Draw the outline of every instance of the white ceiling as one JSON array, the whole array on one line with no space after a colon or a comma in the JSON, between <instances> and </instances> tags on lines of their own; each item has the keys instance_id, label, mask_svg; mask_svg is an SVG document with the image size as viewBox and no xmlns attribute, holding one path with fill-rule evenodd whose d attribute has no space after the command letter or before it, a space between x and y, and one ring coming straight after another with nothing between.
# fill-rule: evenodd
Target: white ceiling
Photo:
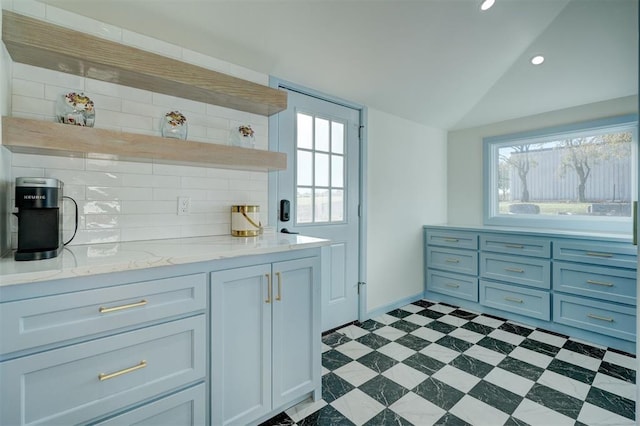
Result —
<instances>
[{"instance_id":1,"label":"white ceiling","mask_svg":"<svg viewBox=\"0 0 640 426\"><path fill-rule=\"evenodd\" d=\"M638 0L497 0L493 8L485 12L479 10L480 0L182 0L38 0L46 3L182 46L240 65L423 124L443 129L460 129L577 105L638 94ZM534 68L528 61L537 52L547 57L543 65Z\"/></svg>"}]
</instances>

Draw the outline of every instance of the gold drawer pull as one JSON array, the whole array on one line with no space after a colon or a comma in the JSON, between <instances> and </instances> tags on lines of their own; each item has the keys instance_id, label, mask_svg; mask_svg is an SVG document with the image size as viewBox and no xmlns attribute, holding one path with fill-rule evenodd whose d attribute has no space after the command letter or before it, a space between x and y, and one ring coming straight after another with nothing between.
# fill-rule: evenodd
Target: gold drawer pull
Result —
<instances>
[{"instance_id":1,"label":"gold drawer pull","mask_svg":"<svg viewBox=\"0 0 640 426\"><path fill-rule=\"evenodd\" d=\"M525 271L525 270L518 268L513 268L507 267L509 268L504 268L505 271L519 273L524 273Z\"/></svg>"},{"instance_id":2,"label":"gold drawer pull","mask_svg":"<svg viewBox=\"0 0 640 426\"><path fill-rule=\"evenodd\" d=\"M282 299L282 279L281 272L276 272L275 275L277 276L278 282L278 294L275 299L277 301L281 301Z\"/></svg>"},{"instance_id":3,"label":"gold drawer pull","mask_svg":"<svg viewBox=\"0 0 640 426\"><path fill-rule=\"evenodd\" d=\"M272 286L271 275L269 274L265 274L265 275L267 279L267 298L264 302L268 304L272 302Z\"/></svg>"},{"instance_id":4,"label":"gold drawer pull","mask_svg":"<svg viewBox=\"0 0 640 426\"><path fill-rule=\"evenodd\" d=\"M589 252L586 252L586 255L596 257L610 258L613 257L613 254L609 253Z\"/></svg>"},{"instance_id":5,"label":"gold drawer pull","mask_svg":"<svg viewBox=\"0 0 640 426\"><path fill-rule=\"evenodd\" d=\"M505 296L504 299L511 302L521 303L525 302L521 299L514 298L507 296Z\"/></svg>"},{"instance_id":6,"label":"gold drawer pull","mask_svg":"<svg viewBox=\"0 0 640 426\"><path fill-rule=\"evenodd\" d=\"M505 247L510 248L516 248L523 249L524 247L523 245L517 244L505 244Z\"/></svg>"},{"instance_id":7,"label":"gold drawer pull","mask_svg":"<svg viewBox=\"0 0 640 426\"><path fill-rule=\"evenodd\" d=\"M587 317L598 320L609 322L614 322L614 319L610 317L604 317L597 315L589 313L588 315L587 313Z\"/></svg>"},{"instance_id":8,"label":"gold drawer pull","mask_svg":"<svg viewBox=\"0 0 640 426\"><path fill-rule=\"evenodd\" d=\"M444 262L449 263L458 263L461 261L458 259L449 258L444 260L446 261Z\"/></svg>"},{"instance_id":9,"label":"gold drawer pull","mask_svg":"<svg viewBox=\"0 0 640 426\"><path fill-rule=\"evenodd\" d=\"M585 281L589 284L598 285L609 287L612 287L613 285L614 284L609 282L605 282L594 280L589 280Z\"/></svg>"},{"instance_id":10,"label":"gold drawer pull","mask_svg":"<svg viewBox=\"0 0 640 426\"><path fill-rule=\"evenodd\" d=\"M444 238L444 241L447 242L451 242L455 243L460 241L459 240L455 238Z\"/></svg>"},{"instance_id":11,"label":"gold drawer pull","mask_svg":"<svg viewBox=\"0 0 640 426\"><path fill-rule=\"evenodd\" d=\"M107 373L100 373L98 376L99 380L102 381L108 380L122 375L127 374L146 367L148 363L143 359L139 364L119 371L111 373L105 374Z\"/></svg>"},{"instance_id":12,"label":"gold drawer pull","mask_svg":"<svg viewBox=\"0 0 640 426\"><path fill-rule=\"evenodd\" d=\"M134 303L124 305L107 308L108 307L100 307L99 309L99 313L108 313L139 307L146 305L148 302L144 299Z\"/></svg>"},{"instance_id":13,"label":"gold drawer pull","mask_svg":"<svg viewBox=\"0 0 640 426\"><path fill-rule=\"evenodd\" d=\"M459 284L451 283L446 283L444 284L448 287L455 288L459 288Z\"/></svg>"}]
</instances>

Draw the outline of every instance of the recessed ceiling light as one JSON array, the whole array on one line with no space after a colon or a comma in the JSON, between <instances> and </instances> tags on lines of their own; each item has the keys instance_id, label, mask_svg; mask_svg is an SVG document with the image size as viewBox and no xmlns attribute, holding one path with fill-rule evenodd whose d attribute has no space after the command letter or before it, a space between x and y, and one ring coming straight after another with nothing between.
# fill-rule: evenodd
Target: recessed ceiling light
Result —
<instances>
[{"instance_id":1,"label":"recessed ceiling light","mask_svg":"<svg viewBox=\"0 0 640 426\"><path fill-rule=\"evenodd\" d=\"M485 11L489 9L494 5L495 1L496 0L484 0L481 5L480 8L482 11Z\"/></svg>"},{"instance_id":2,"label":"recessed ceiling light","mask_svg":"<svg viewBox=\"0 0 640 426\"><path fill-rule=\"evenodd\" d=\"M543 63L545 59L544 56L540 55L537 55L533 57L530 60L533 65L539 65Z\"/></svg>"}]
</instances>

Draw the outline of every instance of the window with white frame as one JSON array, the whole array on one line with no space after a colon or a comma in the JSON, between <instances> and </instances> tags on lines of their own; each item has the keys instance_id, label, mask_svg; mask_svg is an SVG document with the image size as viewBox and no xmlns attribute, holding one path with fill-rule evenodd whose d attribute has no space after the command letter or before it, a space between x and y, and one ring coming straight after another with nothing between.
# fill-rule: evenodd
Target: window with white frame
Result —
<instances>
[{"instance_id":1,"label":"window with white frame","mask_svg":"<svg viewBox=\"0 0 640 426\"><path fill-rule=\"evenodd\" d=\"M525 133L484 138L484 189L485 197L484 216L486 225L523 226L573 230L587 230L597 232L615 232L632 234L632 206L637 197L637 115L631 115L599 120Z\"/></svg>"}]
</instances>

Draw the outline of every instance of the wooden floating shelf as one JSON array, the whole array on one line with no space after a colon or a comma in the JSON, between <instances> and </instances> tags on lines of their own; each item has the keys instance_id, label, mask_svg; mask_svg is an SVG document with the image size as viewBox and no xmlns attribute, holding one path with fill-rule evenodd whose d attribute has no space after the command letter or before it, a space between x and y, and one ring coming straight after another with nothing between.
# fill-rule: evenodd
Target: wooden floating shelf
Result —
<instances>
[{"instance_id":1,"label":"wooden floating shelf","mask_svg":"<svg viewBox=\"0 0 640 426\"><path fill-rule=\"evenodd\" d=\"M287 93L279 90L125 45L3 10L2 39L12 59L17 62L94 79L151 91L267 116L287 109Z\"/></svg>"},{"instance_id":2,"label":"wooden floating shelf","mask_svg":"<svg viewBox=\"0 0 640 426\"><path fill-rule=\"evenodd\" d=\"M277 152L182 140L70 125L22 118L2 117L2 145L16 153L39 154L65 156L81 156L89 158L104 158L133 161L152 161L165 164L182 164L246 170L269 171L286 169L286 154Z\"/></svg>"}]
</instances>

